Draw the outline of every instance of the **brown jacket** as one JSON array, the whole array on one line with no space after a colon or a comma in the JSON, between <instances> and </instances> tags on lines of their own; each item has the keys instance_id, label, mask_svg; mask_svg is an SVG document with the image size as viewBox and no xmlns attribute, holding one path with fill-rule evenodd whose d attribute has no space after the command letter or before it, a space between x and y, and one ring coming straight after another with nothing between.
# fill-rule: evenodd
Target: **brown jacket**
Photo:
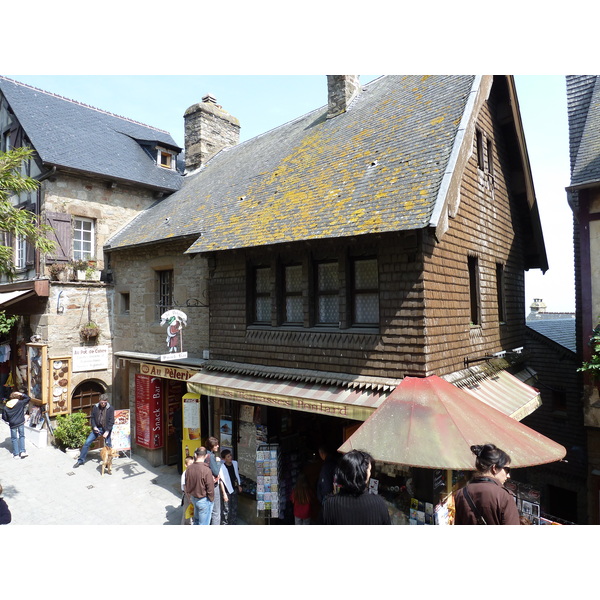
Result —
<instances>
[{"instance_id":1,"label":"brown jacket","mask_svg":"<svg viewBox=\"0 0 600 600\"><path fill-rule=\"evenodd\" d=\"M514 496L496 480L485 477L475 477L467 484L471 498L488 525L520 525L519 515ZM477 525L477 518L464 495L464 487L455 493L455 525Z\"/></svg>"},{"instance_id":2,"label":"brown jacket","mask_svg":"<svg viewBox=\"0 0 600 600\"><path fill-rule=\"evenodd\" d=\"M214 488L215 488L213 476L209 466L202 462L194 462L186 469L185 486L185 492L196 498L202 498L207 497L209 501L214 502Z\"/></svg>"}]
</instances>

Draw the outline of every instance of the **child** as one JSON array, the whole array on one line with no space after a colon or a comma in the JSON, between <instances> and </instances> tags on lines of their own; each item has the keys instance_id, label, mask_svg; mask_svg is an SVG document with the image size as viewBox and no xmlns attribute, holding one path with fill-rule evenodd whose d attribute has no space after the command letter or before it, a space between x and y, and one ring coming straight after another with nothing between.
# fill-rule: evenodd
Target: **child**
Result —
<instances>
[{"instance_id":1,"label":"child","mask_svg":"<svg viewBox=\"0 0 600 600\"><path fill-rule=\"evenodd\" d=\"M309 525L310 523L311 506L313 498L313 495L306 478L305 474L300 474L296 484L291 493L291 501L294 507L294 516L296 525Z\"/></svg>"},{"instance_id":2,"label":"child","mask_svg":"<svg viewBox=\"0 0 600 600\"><path fill-rule=\"evenodd\" d=\"M189 495L185 491L185 477L187 468L194 462L193 456L186 456L185 461L185 468L181 476L181 488L183 496L182 499L182 505L183 507L181 523L183 525L191 525L194 518L186 518L186 513L189 506L191 502Z\"/></svg>"}]
</instances>

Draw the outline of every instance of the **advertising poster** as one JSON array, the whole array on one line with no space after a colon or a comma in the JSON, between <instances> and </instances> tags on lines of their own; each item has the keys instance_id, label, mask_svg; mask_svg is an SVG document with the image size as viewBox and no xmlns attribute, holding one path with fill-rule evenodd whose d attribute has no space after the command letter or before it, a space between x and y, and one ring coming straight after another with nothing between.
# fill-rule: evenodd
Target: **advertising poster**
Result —
<instances>
[{"instance_id":1,"label":"advertising poster","mask_svg":"<svg viewBox=\"0 0 600 600\"><path fill-rule=\"evenodd\" d=\"M220 443L221 451L227 449L233 452L233 434L232 421L230 417L225 417L220 420Z\"/></svg>"},{"instance_id":2,"label":"advertising poster","mask_svg":"<svg viewBox=\"0 0 600 600\"><path fill-rule=\"evenodd\" d=\"M115 420L111 435L112 447L117 450L123 451L131 449L130 422L130 409L120 409L115 411Z\"/></svg>"},{"instance_id":3,"label":"advertising poster","mask_svg":"<svg viewBox=\"0 0 600 600\"><path fill-rule=\"evenodd\" d=\"M193 456L195 449L201 446L200 409L200 394L187 393L182 397L183 429L182 454L182 463L184 466L185 456Z\"/></svg>"},{"instance_id":4,"label":"advertising poster","mask_svg":"<svg viewBox=\"0 0 600 600\"><path fill-rule=\"evenodd\" d=\"M136 374L135 379L136 430L136 443L141 446L150 449L156 449L163 447L163 404L162 379L139 374Z\"/></svg>"}]
</instances>

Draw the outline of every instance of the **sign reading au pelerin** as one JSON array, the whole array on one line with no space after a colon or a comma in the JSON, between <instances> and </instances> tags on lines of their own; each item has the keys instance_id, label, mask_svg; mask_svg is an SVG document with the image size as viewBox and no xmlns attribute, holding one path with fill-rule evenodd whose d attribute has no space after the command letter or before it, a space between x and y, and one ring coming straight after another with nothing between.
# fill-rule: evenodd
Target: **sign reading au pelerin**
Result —
<instances>
[{"instance_id":1,"label":"sign reading au pelerin","mask_svg":"<svg viewBox=\"0 0 600 600\"><path fill-rule=\"evenodd\" d=\"M72 347L72 356L73 360L72 365L72 371L76 372L98 370L104 370L108 368L108 345L99 345L101 346L79 347Z\"/></svg>"}]
</instances>

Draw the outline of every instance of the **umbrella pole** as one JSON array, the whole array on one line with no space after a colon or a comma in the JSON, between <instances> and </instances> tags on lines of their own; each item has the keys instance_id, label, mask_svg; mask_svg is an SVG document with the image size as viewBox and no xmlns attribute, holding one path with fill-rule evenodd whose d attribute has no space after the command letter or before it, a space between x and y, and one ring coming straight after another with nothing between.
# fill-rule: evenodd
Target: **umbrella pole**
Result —
<instances>
[{"instance_id":1,"label":"umbrella pole","mask_svg":"<svg viewBox=\"0 0 600 600\"><path fill-rule=\"evenodd\" d=\"M446 475L446 495L447 497L452 494L452 470L448 468Z\"/></svg>"}]
</instances>

